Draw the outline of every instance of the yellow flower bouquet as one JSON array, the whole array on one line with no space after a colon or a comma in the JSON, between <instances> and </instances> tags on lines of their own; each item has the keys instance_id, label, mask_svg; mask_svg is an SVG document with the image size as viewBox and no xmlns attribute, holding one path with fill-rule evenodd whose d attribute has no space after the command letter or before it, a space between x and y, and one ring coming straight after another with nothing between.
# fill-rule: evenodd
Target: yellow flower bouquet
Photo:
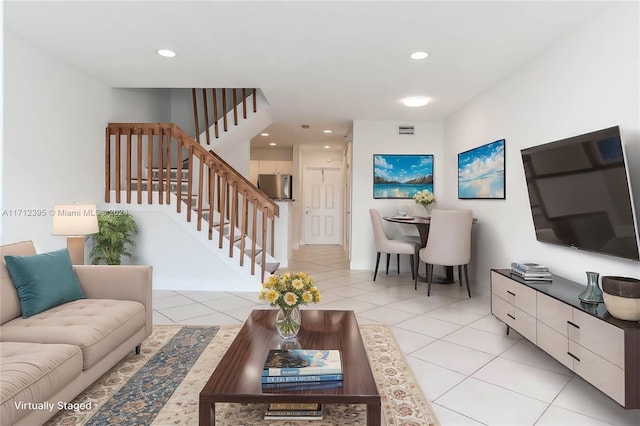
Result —
<instances>
[{"instance_id":1,"label":"yellow flower bouquet","mask_svg":"<svg viewBox=\"0 0 640 426\"><path fill-rule=\"evenodd\" d=\"M313 278L304 272L292 273L288 272L280 275L272 275L262 284L262 288L258 295L258 299L267 301L271 306L280 308L276 317L276 328L279 334L285 339L295 339L300 328L301 318L299 306L320 302L321 296Z\"/></svg>"},{"instance_id":2,"label":"yellow flower bouquet","mask_svg":"<svg viewBox=\"0 0 640 426\"><path fill-rule=\"evenodd\" d=\"M267 301L272 307L279 307L283 309L291 308L302 304L317 303L321 301L321 295L315 284L314 278L303 272L293 273L288 272L278 276L274 275L270 276L262 285L262 289L259 294L259 299Z\"/></svg>"},{"instance_id":3,"label":"yellow flower bouquet","mask_svg":"<svg viewBox=\"0 0 640 426\"><path fill-rule=\"evenodd\" d=\"M418 192L414 195L413 199L414 197L415 202L421 205L426 208L427 207L436 202L436 198L433 193L432 193L427 189Z\"/></svg>"}]
</instances>

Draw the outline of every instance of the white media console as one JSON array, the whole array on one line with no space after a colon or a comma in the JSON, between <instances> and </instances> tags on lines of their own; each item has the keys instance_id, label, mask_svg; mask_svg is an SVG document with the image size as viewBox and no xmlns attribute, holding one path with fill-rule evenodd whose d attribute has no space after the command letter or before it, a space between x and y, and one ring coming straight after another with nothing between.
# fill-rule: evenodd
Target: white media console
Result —
<instances>
[{"instance_id":1,"label":"white media console","mask_svg":"<svg viewBox=\"0 0 640 426\"><path fill-rule=\"evenodd\" d=\"M611 316L603 303L591 305L582 302L577 298L585 286L554 275L552 282L531 282L512 275L508 269L491 269L491 285L492 291L491 306L492 314L507 325L507 333L510 327L627 409L640 408L640 322L621 321Z\"/></svg>"}]
</instances>

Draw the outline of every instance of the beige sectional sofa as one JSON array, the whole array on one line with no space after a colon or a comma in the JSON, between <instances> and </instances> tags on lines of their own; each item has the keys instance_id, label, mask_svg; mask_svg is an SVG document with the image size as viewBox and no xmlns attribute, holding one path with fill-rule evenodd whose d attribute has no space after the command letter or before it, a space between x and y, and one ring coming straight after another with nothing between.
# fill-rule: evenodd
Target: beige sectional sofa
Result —
<instances>
[{"instance_id":1,"label":"beige sectional sofa","mask_svg":"<svg viewBox=\"0 0 640 426\"><path fill-rule=\"evenodd\" d=\"M31 256L36 254L33 242L28 241L0 246L1 275L0 294L0 425L37 425L43 423L61 409L69 409L67 403L132 351L139 350L139 345L152 332L152 268L148 266L72 266L85 298L61 304L27 318L22 317L21 302L4 260L6 255Z\"/></svg>"}]
</instances>

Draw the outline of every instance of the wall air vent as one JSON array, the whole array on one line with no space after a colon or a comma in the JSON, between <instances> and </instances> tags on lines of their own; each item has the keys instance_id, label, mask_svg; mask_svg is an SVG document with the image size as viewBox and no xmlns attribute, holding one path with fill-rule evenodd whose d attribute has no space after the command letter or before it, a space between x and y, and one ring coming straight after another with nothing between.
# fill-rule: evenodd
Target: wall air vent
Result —
<instances>
[{"instance_id":1,"label":"wall air vent","mask_svg":"<svg viewBox=\"0 0 640 426\"><path fill-rule=\"evenodd\" d=\"M414 127L412 124L411 126L407 125L400 125L399 128L399 134L402 134L400 135L406 134L410 135L414 134Z\"/></svg>"}]
</instances>

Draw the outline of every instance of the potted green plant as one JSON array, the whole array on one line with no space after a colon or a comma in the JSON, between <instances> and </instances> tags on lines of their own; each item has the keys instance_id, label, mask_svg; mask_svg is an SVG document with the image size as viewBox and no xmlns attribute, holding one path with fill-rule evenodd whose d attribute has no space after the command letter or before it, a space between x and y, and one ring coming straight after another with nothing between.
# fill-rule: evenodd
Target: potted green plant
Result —
<instances>
[{"instance_id":1,"label":"potted green plant","mask_svg":"<svg viewBox=\"0 0 640 426\"><path fill-rule=\"evenodd\" d=\"M102 211L97 214L99 229L98 233L94 234L92 237L95 244L90 253L92 264L96 264L105 263L109 265L120 265L122 257L132 257L128 249L136 244L131 237L138 232L138 227L133 216L130 213L122 211Z\"/></svg>"}]
</instances>

